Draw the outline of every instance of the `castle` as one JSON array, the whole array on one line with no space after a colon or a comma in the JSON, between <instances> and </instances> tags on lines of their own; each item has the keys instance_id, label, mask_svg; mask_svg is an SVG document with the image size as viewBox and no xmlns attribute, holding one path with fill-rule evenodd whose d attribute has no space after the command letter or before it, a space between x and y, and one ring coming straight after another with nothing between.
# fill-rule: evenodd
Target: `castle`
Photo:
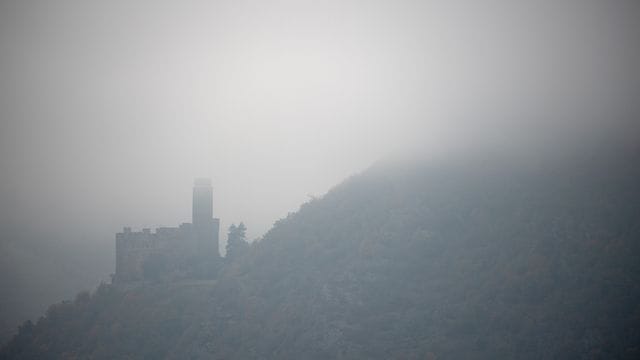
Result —
<instances>
[{"instance_id":1,"label":"castle","mask_svg":"<svg viewBox=\"0 0 640 360\"><path fill-rule=\"evenodd\" d=\"M113 279L114 283L119 283L170 277L175 278L202 278L211 277L220 260L219 249L219 219L213 217L212 204L212 188L210 179L197 179L194 184L193 193L192 223L184 223L177 227L160 227L153 232L149 229L144 229L140 232L132 232L130 227L125 227L122 232L116 234L116 269Z\"/></svg>"}]
</instances>

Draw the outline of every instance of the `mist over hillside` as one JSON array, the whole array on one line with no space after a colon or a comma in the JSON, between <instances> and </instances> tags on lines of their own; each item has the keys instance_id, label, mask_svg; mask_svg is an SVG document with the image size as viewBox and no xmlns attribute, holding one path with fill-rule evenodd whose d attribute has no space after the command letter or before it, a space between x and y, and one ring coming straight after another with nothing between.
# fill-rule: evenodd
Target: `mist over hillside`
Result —
<instances>
[{"instance_id":1,"label":"mist over hillside","mask_svg":"<svg viewBox=\"0 0 640 360\"><path fill-rule=\"evenodd\" d=\"M99 357L197 358L378 357L474 358L635 357L637 267L636 155L640 152L640 6L639 0L309 0L0 0L0 345L9 357ZM193 222L192 187L196 178L212 179L205 222Z\"/></svg>"},{"instance_id":2,"label":"mist over hillside","mask_svg":"<svg viewBox=\"0 0 640 360\"><path fill-rule=\"evenodd\" d=\"M34 237L22 229L10 234L5 233L6 239L0 243L0 270L4 275L0 277L0 288L2 292L0 299L0 343L7 342L16 331L18 325L29 319L35 319L46 311L50 304L70 298L82 289L93 289L100 280L107 281L113 268L113 246L101 248L86 243L65 241L47 241L43 243L42 238L47 238L46 233Z\"/></svg>"},{"instance_id":3,"label":"mist over hillside","mask_svg":"<svg viewBox=\"0 0 640 360\"><path fill-rule=\"evenodd\" d=\"M527 162L476 158L457 161L431 162L381 163L333 188L327 195L304 204L300 210L277 222L267 234L238 257L227 258L216 282L153 282L131 287L102 285L94 295L82 294L75 301L52 306L38 323L22 325L19 335L1 350L4 357L22 359L45 356L92 358L324 358L466 358L489 359L600 358L635 359L640 353L640 261L640 205L638 152L626 151L575 153L552 160Z\"/></svg>"}]
</instances>

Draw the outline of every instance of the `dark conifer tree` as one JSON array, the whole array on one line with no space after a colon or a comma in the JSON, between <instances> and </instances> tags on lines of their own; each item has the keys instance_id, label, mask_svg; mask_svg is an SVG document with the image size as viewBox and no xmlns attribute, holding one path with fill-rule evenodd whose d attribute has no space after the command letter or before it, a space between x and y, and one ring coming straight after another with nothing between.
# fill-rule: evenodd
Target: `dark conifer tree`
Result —
<instances>
[{"instance_id":1,"label":"dark conifer tree","mask_svg":"<svg viewBox=\"0 0 640 360\"><path fill-rule=\"evenodd\" d=\"M246 227L242 221L237 227L234 223L229 227L228 238L226 248L226 255L227 259L232 259L236 257L240 254L244 252L248 247L248 243L246 241Z\"/></svg>"}]
</instances>

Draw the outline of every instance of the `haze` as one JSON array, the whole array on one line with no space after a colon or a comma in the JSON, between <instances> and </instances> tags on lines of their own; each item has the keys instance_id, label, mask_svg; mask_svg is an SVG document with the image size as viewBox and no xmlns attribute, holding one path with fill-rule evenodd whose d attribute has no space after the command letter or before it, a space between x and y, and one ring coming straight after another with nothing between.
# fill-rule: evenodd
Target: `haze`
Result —
<instances>
[{"instance_id":1,"label":"haze","mask_svg":"<svg viewBox=\"0 0 640 360\"><path fill-rule=\"evenodd\" d=\"M214 189L214 211L224 230L233 222L245 221L249 239L259 238L276 221L313 196L320 196L341 180L383 158L406 154L425 156L454 150L463 152L480 147L503 151L596 141L603 133L637 136L640 88L639 3L635 1L319 1L13 1L0 2L0 197L3 288L3 309L21 308L20 316L36 316L43 306L93 286L113 271L113 234L124 226L137 228L173 225L190 220L190 188L195 177L211 177ZM20 298L42 295L42 303L25 310Z\"/></svg>"}]
</instances>

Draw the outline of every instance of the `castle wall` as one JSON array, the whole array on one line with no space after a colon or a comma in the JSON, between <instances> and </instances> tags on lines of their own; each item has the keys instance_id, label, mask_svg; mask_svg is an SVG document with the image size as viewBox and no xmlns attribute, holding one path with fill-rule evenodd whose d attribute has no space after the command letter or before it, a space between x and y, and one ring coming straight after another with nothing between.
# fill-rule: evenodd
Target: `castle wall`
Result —
<instances>
[{"instance_id":1,"label":"castle wall","mask_svg":"<svg viewBox=\"0 0 640 360\"><path fill-rule=\"evenodd\" d=\"M198 253L201 256L209 258L219 258L219 219L210 219L206 222L201 222L193 227L196 234Z\"/></svg>"},{"instance_id":2,"label":"castle wall","mask_svg":"<svg viewBox=\"0 0 640 360\"><path fill-rule=\"evenodd\" d=\"M154 240L154 235L148 231L138 232L131 232L130 228L125 228L124 232L116 234L116 277L118 280L129 281L142 280L143 276L143 261L153 253L157 246Z\"/></svg>"},{"instance_id":3,"label":"castle wall","mask_svg":"<svg viewBox=\"0 0 640 360\"><path fill-rule=\"evenodd\" d=\"M141 232L132 232L129 228L125 228L123 232L116 234L116 272L115 277L116 281L136 281L144 279L144 264L151 256L161 256L168 266L170 271L175 273L184 272L199 254L199 249L196 235L191 224L183 224L177 228L171 228L167 227L159 228L152 234L147 228Z\"/></svg>"}]
</instances>

